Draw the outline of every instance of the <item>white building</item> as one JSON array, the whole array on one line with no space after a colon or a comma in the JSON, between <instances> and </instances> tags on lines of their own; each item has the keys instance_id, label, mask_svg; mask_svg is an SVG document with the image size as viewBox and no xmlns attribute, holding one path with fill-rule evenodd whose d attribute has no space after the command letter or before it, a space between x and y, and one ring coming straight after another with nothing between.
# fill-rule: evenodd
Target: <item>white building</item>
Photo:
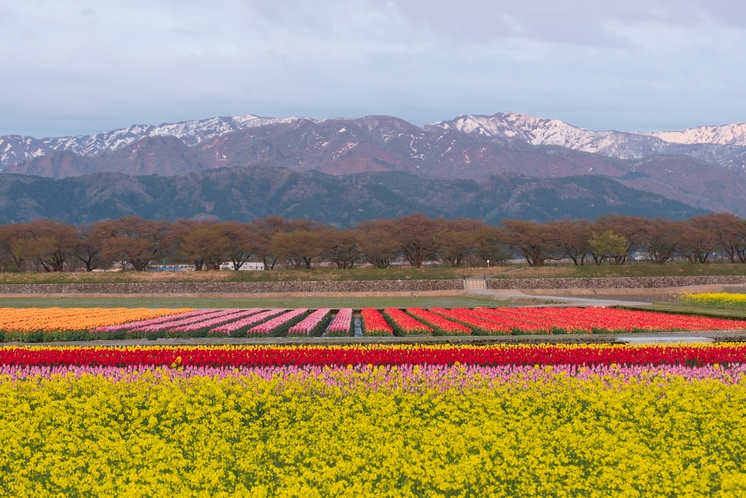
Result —
<instances>
[{"instance_id":1,"label":"white building","mask_svg":"<svg viewBox=\"0 0 746 498\"><path fill-rule=\"evenodd\" d=\"M264 262L244 262L240 267L239 271L253 271L264 270ZM225 262L220 265L220 270L229 270L231 271L235 269L233 262Z\"/></svg>"}]
</instances>

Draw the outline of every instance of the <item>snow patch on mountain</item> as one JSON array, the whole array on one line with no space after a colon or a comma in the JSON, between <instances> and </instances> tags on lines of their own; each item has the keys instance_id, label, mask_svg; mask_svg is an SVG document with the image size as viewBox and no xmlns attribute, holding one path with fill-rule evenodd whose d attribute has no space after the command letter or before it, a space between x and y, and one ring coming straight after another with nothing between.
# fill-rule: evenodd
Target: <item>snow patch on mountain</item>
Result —
<instances>
[{"instance_id":1,"label":"snow patch on mountain","mask_svg":"<svg viewBox=\"0 0 746 498\"><path fill-rule=\"evenodd\" d=\"M746 123L736 123L720 126L704 126L685 130L648 133L591 130L571 125L561 120L541 118L516 112L507 112L490 115L464 115L448 121L440 121L421 128L400 119L388 116L369 116L358 118L309 120L300 117L268 118L249 114L238 116L213 118L155 125L133 125L129 127L98 134L40 139L17 135L0 136L0 168L10 166L57 151L66 151L85 156L95 156L116 151L146 137L174 136L189 146L196 146L208 140L230 133L256 127L297 123L307 120L320 126L328 121L341 121L354 123L379 136L383 143L400 139L409 147L411 159L422 160L424 153L430 151L434 145L447 135L452 141L451 130L484 141L522 142L529 145L559 147L623 159L638 159L652 155L687 155L731 169L746 171ZM339 134L347 133L351 128L343 125L338 128ZM446 152L455 145L453 141Z\"/></svg>"},{"instance_id":2,"label":"snow patch on mountain","mask_svg":"<svg viewBox=\"0 0 746 498\"><path fill-rule=\"evenodd\" d=\"M504 138L518 140L534 145L557 146L592 153L600 153L605 155L627 159L637 159L656 152L665 145L663 141L657 138L614 131L595 131L573 126L563 121L540 118L520 113L510 112L491 115L468 115L459 117L453 120L436 122L432 126L448 129L453 129L474 136L485 138Z\"/></svg>"},{"instance_id":3,"label":"snow patch on mountain","mask_svg":"<svg viewBox=\"0 0 746 498\"><path fill-rule=\"evenodd\" d=\"M87 135L38 139L31 137L12 135L0 137L0 163L5 166L15 164L31 158L45 155L57 151L69 151L79 155L92 156L116 151L146 137L174 136L190 146L196 145L206 140L239 130L266 125L289 123L302 119L298 117L268 118L248 114L239 116L210 118L202 120L193 120L176 123L166 123L159 125L135 125L103 133Z\"/></svg>"},{"instance_id":4,"label":"snow patch on mountain","mask_svg":"<svg viewBox=\"0 0 746 498\"><path fill-rule=\"evenodd\" d=\"M670 131L647 133L646 135L655 137L670 143L683 144L712 144L729 145L746 146L746 123L741 122L718 126L702 126L688 129L681 131Z\"/></svg>"}]
</instances>

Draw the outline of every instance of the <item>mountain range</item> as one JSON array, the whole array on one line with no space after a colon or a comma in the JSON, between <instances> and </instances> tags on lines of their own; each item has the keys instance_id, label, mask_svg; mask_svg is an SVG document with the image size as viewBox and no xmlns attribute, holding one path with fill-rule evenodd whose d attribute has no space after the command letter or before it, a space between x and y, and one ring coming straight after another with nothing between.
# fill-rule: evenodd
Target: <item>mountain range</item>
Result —
<instances>
[{"instance_id":1,"label":"mountain range","mask_svg":"<svg viewBox=\"0 0 746 498\"><path fill-rule=\"evenodd\" d=\"M420 127L392 116L368 116L356 119L264 118L252 115L205 119L157 126L140 125L93 135L40 139L16 135L0 136L0 164L3 173L39 176L60 179L107 172L135 176L140 175L181 176L222 168L238 168L261 164L285 168L298 173L316 171L335 176L382 172L408 173L425 180L486 180L492 177L530 177L541 180L588 175L610 178L630 188L657 194L703 210L728 211L746 217L746 123L736 123L720 126L706 126L680 131L645 133L586 130L561 121L538 118L518 113L500 113L487 116L469 115Z\"/></svg>"}]
</instances>

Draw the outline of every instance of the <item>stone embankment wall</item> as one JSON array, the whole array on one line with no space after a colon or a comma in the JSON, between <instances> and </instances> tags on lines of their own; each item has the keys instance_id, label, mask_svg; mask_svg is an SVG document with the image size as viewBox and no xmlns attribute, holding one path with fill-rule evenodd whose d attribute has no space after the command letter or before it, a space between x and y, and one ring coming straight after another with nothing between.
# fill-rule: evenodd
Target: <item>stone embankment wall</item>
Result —
<instances>
[{"instance_id":1,"label":"stone embankment wall","mask_svg":"<svg viewBox=\"0 0 746 498\"><path fill-rule=\"evenodd\" d=\"M460 291L464 289L463 279L445 280L387 280L365 281L297 281L275 282L194 282L128 283L28 284L0 284L0 295L59 294L247 294L280 293L413 292L442 291ZM737 284L746 285L746 276L705 276L683 277L622 277L600 278L551 278L499 279L487 280L487 289L603 289L683 287L693 285L716 285Z\"/></svg>"},{"instance_id":2,"label":"stone embankment wall","mask_svg":"<svg viewBox=\"0 0 746 498\"><path fill-rule=\"evenodd\" d=\"M379 280L375 281L320 281L266 282L186 282L164 283L99 283L77 284L0 284L0 295L17 294L213 294L306 293L387 292L415 292L463 290L463 280Z\"/></svg>"},{"instance_id":3,"label":"stone embankment wall","mask_svg":"<svg viewBox=\"0 0 746 498\"><path fill-rule=\"evenodd\" d=\"M746 276L669 276L665 277L619 277L597 278L556 278L494 279L486 281L488 289L624 289L681 287L697 285L720 285L737 284L746 285Z\"/></svg>"}]
</instances>

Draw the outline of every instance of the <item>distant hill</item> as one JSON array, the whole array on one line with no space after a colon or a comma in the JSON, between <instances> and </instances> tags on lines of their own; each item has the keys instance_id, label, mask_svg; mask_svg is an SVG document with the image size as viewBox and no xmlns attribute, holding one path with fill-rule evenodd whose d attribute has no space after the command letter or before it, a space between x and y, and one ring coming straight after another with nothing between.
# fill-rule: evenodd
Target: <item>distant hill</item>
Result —
<instances>
[{"instance_id":1,"label":"distant hill","mask_svg":"<svg viewBox=\"0 0 746 498\"><path fill-rule=\"evenodd\" d=\"M267 165L213 169L180 176L130 176L119 173L101 173L58 179L0 173L0 222L26 221L38 217L60 219L74 224L135 214L154 219L196 218L200 219L245 220L277 214L293 219L306 218L347 227L361 220L402 216L414 212L424 212L432 216L478 218L494 224L505 218L520 218L541 221L564 218L594 218L599 215L614 213L655 217L686 218L707 212L655 194L631 189L610 178L589 175L557 178L536 178L514 175L499 175L480 180L431 180L406 172L365 173L353 175L335 176L315 171L299 172Z\"/></svg>"},{"instance_id":2,"label":"distant hill","mask_svg":"<svg viewBox=\"0 0 746 498\"><path fill-rule=\"evenodd\" d=\"M746 218L746 125L738 124L655 134L587 130L564 123L515 113L500 113L488 116L465 116L420 127L391 116L368 116L356 119L261 118L251 115L151 126L140 125L90 136L37 139L15 136L0 137L0 164L4 164L4 172L60 178L112 171L132 176L153 174L178 176L225 167L269 164L299 172L319 171L336 176L376 172L403 172L434 180L483 180L495 175L549 178L590 175L614 178L625 186L662 195L702 209L732 212Z\"/></svg>"}]
</instances>

